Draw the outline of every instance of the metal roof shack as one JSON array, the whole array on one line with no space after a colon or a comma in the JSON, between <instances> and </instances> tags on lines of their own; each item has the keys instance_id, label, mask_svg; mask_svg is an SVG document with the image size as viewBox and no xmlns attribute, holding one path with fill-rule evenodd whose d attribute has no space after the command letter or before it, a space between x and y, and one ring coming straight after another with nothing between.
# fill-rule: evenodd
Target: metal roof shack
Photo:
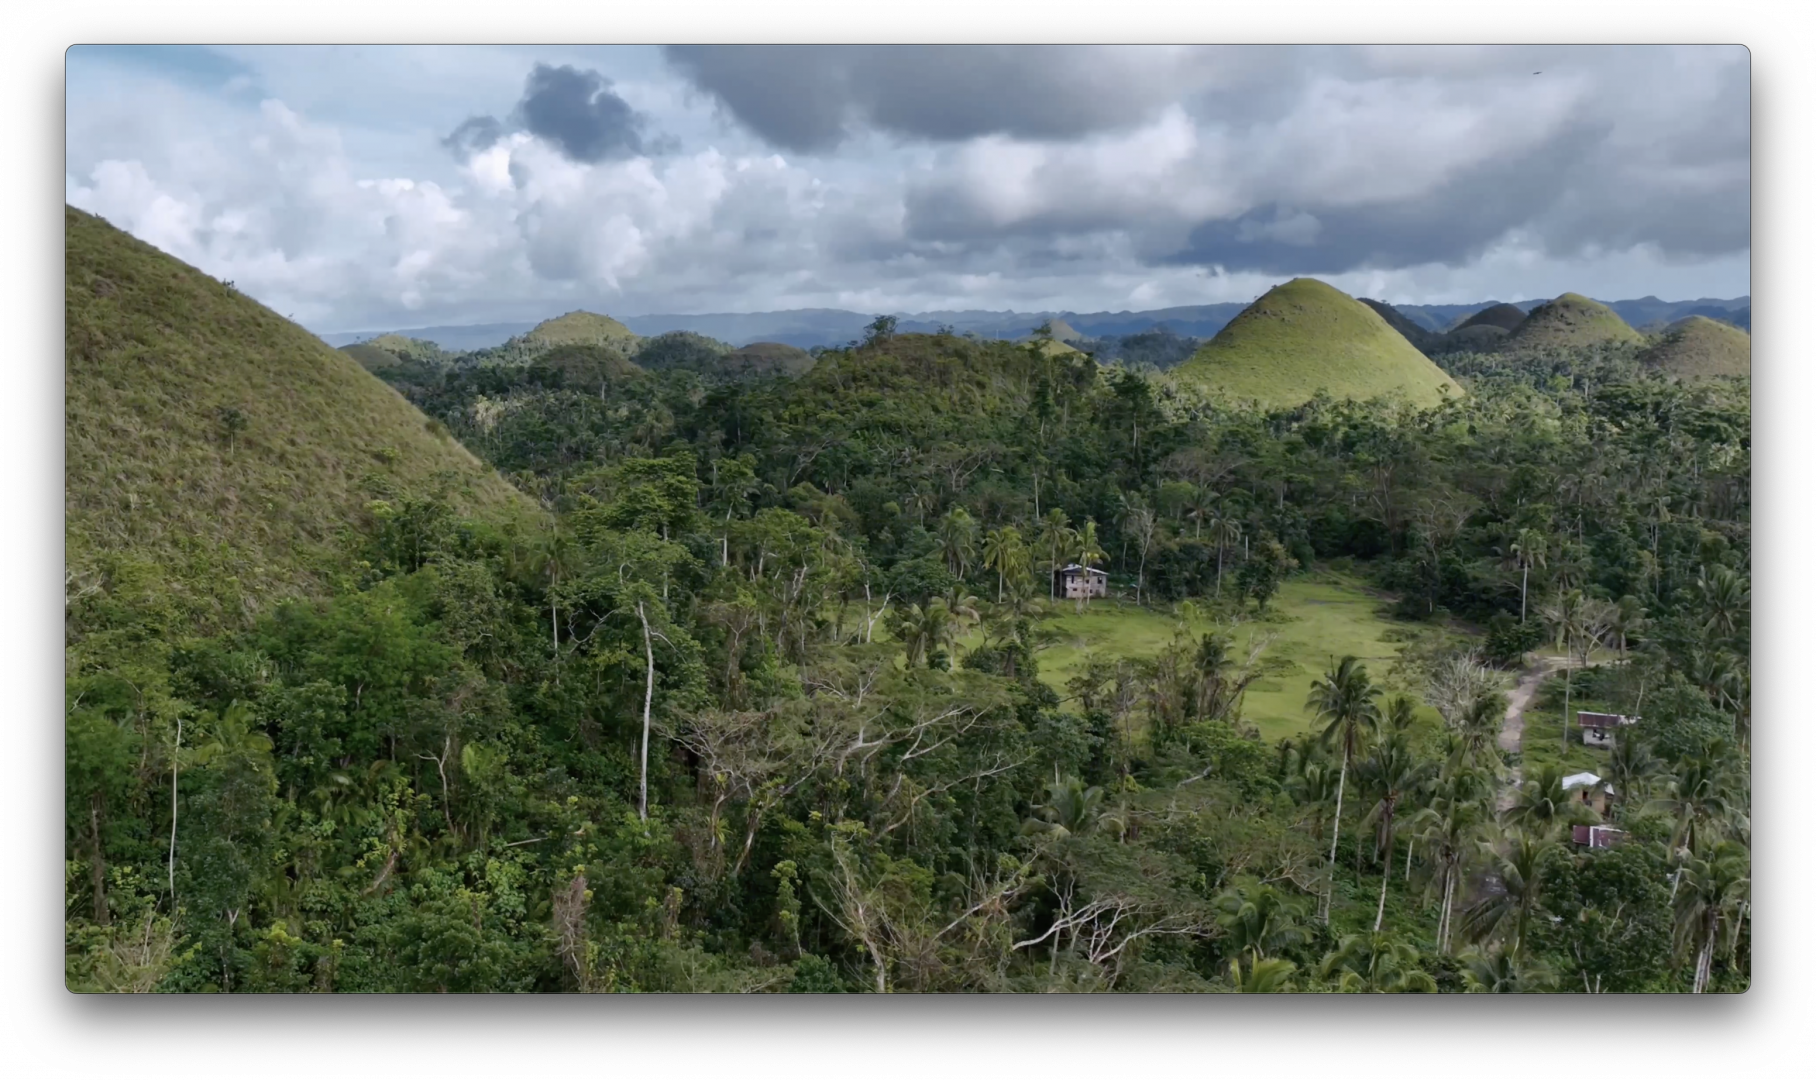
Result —
<instances>
[{"instance_id":1,"label":"metal roof shack","mask_svg":"<svg viewBox=\"0 0 1816 1080\"><path fill-rule=\"evenodd\" d=\"M1572 838L1575 844L1593 849L1610 848L1622 842L1626 835L1624 831L1610 826L1592 825L1578 825L1573 827Z\"/></svg>"},{"instance_id":2,"label":"metal roof shack","mask_svg":"<svg viewBox=\"0 0 1816 1080\"><path fill-rule=\"evenodd\" d=\"M1575 792L1582 803L1591 807L1601 814L1606 814L1609 810L1614 792L1611 784L1604 782L1601 777L1591 772L1582 772L1565 777L1560 784L1566 793Z\"/></svg>"},{"instance_id":3,"label":"metal roof shack","mask_svg":"<svg viewBox=\"0 0 1816 1080\"><path fill-rule=\"evenodd\" d=\"M1577 712L1577 725L1582 732L1582 741L1586 747L1608 748L1612 746L1615 733L1621 728L1637 723L1640 718L1616 714L1582 711Z\"/></svg>"}]
</instances>

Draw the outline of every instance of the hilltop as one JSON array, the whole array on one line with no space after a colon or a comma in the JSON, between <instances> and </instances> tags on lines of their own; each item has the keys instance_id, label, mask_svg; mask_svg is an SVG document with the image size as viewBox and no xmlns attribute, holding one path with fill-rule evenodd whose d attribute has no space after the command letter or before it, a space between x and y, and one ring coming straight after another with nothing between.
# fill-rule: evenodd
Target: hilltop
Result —
<instances>
[{"instance_id":1,"label":"hilltop","mask_svg":"<svg viewBox=\"0 0 1816 1080\"><path fill-rule=\"evenodd\" d=\"M67 616L72 639L149 620L177 629L234 625L279 598L315 593L349 568L345 533L372 521L371 501L440 492L461 510L501 519L535 511L528 500L354 359L225 284L88 214L66 206L66 352L65 407Z\"/></svg>"},{"instance_id":2,"label":"hilltop","mask_svg":"<svg viewBox=\"0 0 1816 1080\"><path fill-rule=\"evenodd\" d=\"M1750 375L1750 336L1733 326L1704 316L1692 316L1671 325L1661 339L1641 352L1638 358L1640 362L1679 379L1691 379Z\"/></svg>"},{"instance_id":3,"label":"hilltop","mask_svg":"<svg viewBox=\"0 0 1816 1080\"><path fill-rule=\"evenodd\" d=\"M588 345L639 341L638 336L612 317L584 311L574 311L539 324L521 338L524 342L550 348L561 345Z\"/></svg>"},{"instance_id":4,"label":"hilltop","mask_svg":"<svg viewBox=\"0 0 1816 1080\"><path fill-rule=\"evenodd\" d=\"M1518 328L1527 316L1527 312L1510 303L1497 303L1460 320L1452 330L1461 330L1479 326L1488 326L1511 332Z\"/></svg>"},{"instance_id":5,"label":"hilltop","mask_svg":"<svg viewBox=\"0 0 1816 1080\"><path fill-rule=\"evenodd\" d=\"M1460 387L1369 306L1316 279L1298 278L1274 288L1252 304L1176 370L1178 379L1275 406L1301 403L1322 389L1337 397L1365 399L1399 392L1418 405L1431 405L1462 392Z\"/></svg>"},{"instance_id":6,"label":"hilltop","mask_svg":"<svg viewBox=\"0 0 1816 1080\"><path fill-rule=\"evenodd\" d=\"M1581 347L1607 342L1639 342L1642 337L1609 307L1576 293L1566 293L1533 309L1508 337L1504 347L1511 351L1528 351L1536 349Z\"/></svg>"}]
</instances>

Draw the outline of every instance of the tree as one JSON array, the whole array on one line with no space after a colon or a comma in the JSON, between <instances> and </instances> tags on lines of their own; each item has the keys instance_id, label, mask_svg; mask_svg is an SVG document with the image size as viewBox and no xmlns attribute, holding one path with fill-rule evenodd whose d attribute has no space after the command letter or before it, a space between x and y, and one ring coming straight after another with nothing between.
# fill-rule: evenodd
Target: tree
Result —
<instances>
[{"instance_id":1,"label":"tree","mask_svg":"<svg viewBox=\"0 0 1816 1080\"><path fill-rule=\"evenodd\" d=\"M1593 809L1571 795L1563 786L1564 772L1562 767L1554 763L1547 763L1523 782L1514 802L1505 813L1506 821L1523 832L1525 836L1538 840L1556 840L1570 825L1595 823L1599 819Z\"/></svg>"},{"instance_id":2,"label":"tree","mask_svg":"<svg viewBox=\"0 0 1816 1080\"><path fill-rule=\"evenodd\" d=\"M1320 965L1319 974L1326 979L1336 977L1339 990L1348 993L1403 993L1436 992L1436 980L1420 968L1418 949L1395 935L1377 932L1345 935L1336 949L1326 955Z\"/></svg>"},{"instance_id":3,"label":"tree","mask_svg":"<svg viewBox=\"0 0 1816 1080\"><path fill-rule=\"evenodd\" d=\"M1270 884L1246 878L1220 893L1215 902L1218 924L1224 931L1227 948L1248 959L1252 970L1262 962L1274 957L1281 951L1308 944L1312 938L1310 932L1302 923L1305 903Z\"/></svg>"},{"instance_id":4,"label":"tree","mask_svg":"<svg viewBox=\"0 0 1816 1080\"><path fill-rule=\"evenodd\" d=\"M1035 816L1024 822L1023 831L1024 835L1039 835L1062 837L1086 834L1107 823L1119 824L1121 819L1103 807L1105 791L1099 786L1086 787L1077 777L1068 777L1063 780L1057 778L1047 785L1045 801L1034 806Z\"/></svg>"},{"instance_id":5,"label":"tree","mask_svg":"<svg viewBox=\"0 0 1816 1080\"><path fill-rule=\"evenodd\" d=\"M889 315L878 315L865 328L865 344L875 345L889 340L896 334L897 317Z\"/></svg>"},{"instance_id":6,"label":"tree","mask_svg":"<svg viewBox=\"0 0 1816 1080\"><path fill-rule=\"evenodd\" d=\"M1402 732L1394 731L1376 745L1371 755L1361 763L1360 778L1363 785L1377 794L1377 800L1364 821L1373 820L1377 827L1377 857L1382 859L1382 881L1374 927L1378 933L1383 923L1388 885L1392 870L1396 817L1402 801L1411 798L1419 788L1429 782L1435 770L1429 764L1418 761L1413 755ZM1396 698L1394 704L1409 703L1405 698Z\"/></svg>"},{"instance_id":7,"label":"tree","mask_svg":"<svg viewBox=\"0 0 1816 1080\"><path fill-rule=\"evenodd\" d=\"M1557 640L1566 650L1572 663L1565 664L1565 693L1562 742L1566 753L1571 742L1572 715L1570 709L1573 669L1578 666L1585 666L1594 649L1602 643L1613 618L1613 607L1604 601L1588 598L1578 589L1559 594L1543 613L1546 623L1552 627Z\"/></svg>"},{"instance_id":8,"label":"tree","mask_svg":"<svg viewBox=\"0 0 1816 1080\"><path fill-rule=\"evenodd\" d=\"M1053 507L1041 521L1037 533L1036 542L1040 550L1046 557L1050 596L1050 600L1057 600L1054 570L1058 569L1066 555L1076 542L1077 534L1070 526L1068 518L1064 511Z\"/></svg>"},{"instance_id":9,"label":"tree","mask_svg":"<svg viewBox=\"0 0 1816 1080\"><path fill-rule=\"evenodd\" d=\"M1679 950L1694 956L1692 993L1703 993L1708 986L1713 958L1724 947L1731 956L1750 901L1750 856L1746 847L1731 840L1718 843L1706 860L1693 854L1684 860L1673 902Z\"/></svg>"},{"instance_id":10,"label":"tree","mask_svg":"<svg viewBox=\"0 0 1816 1080\"><path fill-rule=\"evenodd\" d=\"M1527 598L1529 574L1533 566L1544 567L1548 545L1542 533L1530 528L1521 528L1510 547L1521 573L1521 624L1527 620Z\"/></svg>"},{"instance_id":11,"label":"tree","mask_svg":"<svg viewBox=\"0 0 1816 1080\"><path fill-rule=\"evenodd\" d=\"M1299 565L1276 539L1269 537L1256 544L1237 574L1245 595L1255 600L1258 612L1264 612L1269 601L1276 592L1282 579Z\"/></svg>"},{"instance_id":12,"label":"tree","mask_svg":"<svg viewBox=\"0 0 1816 1080\"><path fill-rule=\"evenodd\" d=\"M1495 937L1504 943L1509 955L1517 958L1524 948L1533 915L1538 909L1541 892L1544 861L1556 845L1551 840L1520 834L1511 839L1508 853L1502 856L1484 843L1485 850L1492 855L1502 887L1500 891L1492 891L1464 913L1464 929L1472 940L1480 942Z\"/></svg>"},{"instance_id":13,"label":"tree","mask_svg":"<svg viewBox=\"0 0 1816 1080\"><path fill-rule=\"evenodd\" d=\"M1357 756L1361 745L1379 726L1380 714L1377 701L1382 691L1370 682L1365 666L1355 656L1345 656L1312 687L1304 707L1325 725L1320 736L1326 747L1334 743L1340 748L1341 759L1328 863L1326 888L1319 914L1320 920L1328 923L1334 880L1334 864L1341 824L1343 793L1350 761Z\"/></svg>"},{"instance_id":14,"label":"tree","mask_svg":"<svg viewBox=\"0 0 1816 1080\"><path fill-rule=\"evenodd\" d=\"M1462 976L1467 993L1540 993L1555 990L1558 982L1555 972L1541 961L1520 958L1498 945L1471 950L1463 958Z\"/></svg>"},{"instance_id":15,"label":"tree","mask_svg":"<svg viewBox=\"0 0 1816 1080\"><path fill-rule=\"evenodd\" d=\"M1720 833L1724 825L1738 813L1735 797L1737 774L1727 747L1718 741L1711 740L1699 752L1684 759L1667 781L1665 792L1649 804L1651 808L1669 814L1675 823L1671 839L1672 846L1694 852Z\"/></svg>"},{"instance_id":16,"label":"tree","mask_svg":"<svg viewBox=\"0 0 1816 1080\"><path fill-rule=\"evenodd\" d=\"M1226 513L1218 512L1212 519L1210 538L1217 548L1216 596L1220 598L1224 570L1226 549L1242 542L1243 536L1243 529L1240 521Z\"/></svg>"},{"instance_id":17,"label":"tree","mask_svg":"<svg viewBox=\"0 0 1816 1080\"><path fill-rule=\"evenodd\" d=\"M1414 817L1413 826L1420 829L1416 837L1437 864L1439 871L1436 883L1441 899L1436 945L1440 953L1449 954L1453 910L1457 888L1470 859L1478 850L1490 815L1473 770L1454 774L1443 781L1432 802Z\"/></svg>"},{"instance_id":18,"label":"tree","mask_svg":"<svg viewBox=\"0 0 1816 1080\"><path fill-rule=\"evenodd\" d=\"M975 554L976 522L963 507L955 507L939 522L937 535L940 552L948 567L955 577L963 579L969 571Z\"/></svg>"},{"instance_id":19,"label":"tree","mask_svg":"<svg viewBox=\"0 0 1816 1080\"><path fill-rule=\"evenodd\" d=\"M1002 604L1005 582L1027 572L1027 551L1019 530L1012 525L1006 525L989 531L985 537L983 548L984 567L996 570L999 578L998 603Z\"/></svg>"}]
</instances>

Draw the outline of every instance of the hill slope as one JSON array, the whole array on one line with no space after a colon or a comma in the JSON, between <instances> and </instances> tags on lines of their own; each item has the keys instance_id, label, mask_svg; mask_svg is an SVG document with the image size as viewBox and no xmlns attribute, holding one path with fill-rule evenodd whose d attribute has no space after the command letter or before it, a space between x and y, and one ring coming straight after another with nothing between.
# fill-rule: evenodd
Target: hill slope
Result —
<instances>
[{"instance_id":1,"label":"hill slope","mask_svg":"<svg viewBox=\"0 0 1816 1080\"><path fill-rule=\"evenodd\" d=\"M1566 293L1533 309L1509 336L1504 347L1510 351L1527 351L1536 349L1581 347L1606 342L1640 342L1641 336L1607 306L1576 293Z\"/></svg>"},{"instance_id":2,"label":"hill slope","mask_svg":"<svg viewBox=\"0 0 1816 1080\"><path fill-rule=\"evenodd\" d=\"M1426 350L1437 335L1413 322L1391 305L1368 298L1359 298L1359 302L1367 306L1383 319L1388 325L1405 337L1409 342L1422 351Z\"/></svg>"},{"instance_id":3,"label":"hill slope","mask_svg":"<svg viewBox=\"0 0 1816 1080\"><path fill-rule=\"evenodd\" d=\"M530 502L391 389L346 355L229 287L92 216L66 206L66 560L72 637L157 610L175 626L216 626L237 622L273 599L308 593L347 566L343 532L370 517L366 505L375 498L441 490L462 510L503 518L534 512Z\"/></svg>"},{"instance_id":4,"label":"hill slope","mask_svg":"<svg viewBox=\"0 0 1816 1080\"><path fill-rule=\"evenodd\" d=\"M814 366L815 360L811 354L794 346L777 342L755 342L733 351L725 357L728 368L738 373L753 376L781 375L793 377L803 374Z\"/></svg>"},{"instance_id":5,"label":"hill slope","mask_svg":"<svg viewBox=\"0 0 1816 1080\"><path fill-rule=\"evenodd\" d=\"M1689 379L1729 376L1745 376L1750 374L1750 336L1735 327L1703 316L1692 316L1672 325L1658 342L1641 352L1638 358L1641 362L1676 378Z\"/></svg>"},{"instance_id":6,"label":"hill slope","mask_svg":"<svg viewBox=\"0 0 1816 1080\"><path fill-rule=\"evenodd\" d=\"M1461 395L1461 388L1371 308L1318 280L1300 277L1268 291L1177 369L1179 379L1274 406L1299 404L1323 389L1336 397L1366 399L1399 392L1418 405L1438 404L1445 394Z\"/></svg>"},{"instance_id":7,"label":"hill slope","mask_svg":"<svg viewBox=\"0 0 1816 1080\"><path fill-rule=\"evenodd\" d=\"M1452 329L1459 330L1477 326L1491 326L1510 332L1516 329L1527 317L1527 312L1510 303L1497 303L1463 319Z\"/></svg>"}]
</instances>

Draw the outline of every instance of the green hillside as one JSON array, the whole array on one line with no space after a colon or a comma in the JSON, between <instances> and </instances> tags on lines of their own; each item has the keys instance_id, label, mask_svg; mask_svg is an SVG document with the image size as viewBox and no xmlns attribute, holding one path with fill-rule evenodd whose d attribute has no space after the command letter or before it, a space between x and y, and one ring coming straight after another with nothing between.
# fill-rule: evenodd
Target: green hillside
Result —
<instances>
[{"instance_id":1,"label":"green hillside","mask_svg":"<svg viewBox=\"0 0 1816 1080\"><path fill-rule=\"evenodd\" d=\"M1660 340L1640 353L1639 361L1676 378L1691 379L1750 375L1750 336L1736 327L1701 316L1692 316L1671 325Z\"/></svg>"},{"instance_id":2,"label":"green hillside","mask_svg":"<svg viewBox=\"0 0 1816 1080\"><path fill-rule=\"evenodd\" d=\"M537 355L531 365L533 375L537 368L560 373L562 386L592 391L598 390L602 384L616 383L645 374L645 369L625 358L610 346L569 344L550 349Z\"/></svg>"},{"instance_id":3,"label":"green hillside","mask_svg":"<svg viewBox=\"0 0 1816 1080\"><path fill-rule=\"evenodd\" d=\"M356 343L340 347L340 351L352 358L368 371L377 372L402 365L403 361L398 355L383 348L367 343Z\"/></svg>"},{"instance_id":4,"label":"green hillside","mask_svg":"<svg viewBox=\"0 0 1816 1080\"><path fill-rule=\"evenodd\" d=\"M550 348L561 345L589 345L615 343L631 344L640 340L638 336L616 320L606 316L584 311L575 311L539 324L521 338L525 343Z\"/></svg>"},{"instance_id":5,"label":"green hillside","mask_svg":"<svg viewBox=\"0 0 1816 1080\"><path fill-rule=\"evenodd\" d=\"M726 358L726 364L754 375L775 375L798 376L811 369L815 362L814 357L806 351L794 346L776 342L755 342L732 351Z\"/></svg>"},{"instance_id":6,"label":"green hillside","mask_svg":"<svg viewBox=\"0 0 1816 1080\"><path fill-rule=\"evenodd\" d=\"M1367 298L1359 298L1359 302L1367 306L1417 348L1424 352L1438 336L1408 319L1390 304Z\"/></svg>"},{"instance_id":7,"label":"green hillside","mask_svg":"<svg viewBox=\"0 0 1816 1080\"><path fill-rule=\"evenodd\" d=\"M1274 406L1298 405L1323 389L1338 398L1367 399L1399 392L1418 405L1434 405L1447 393L1460 396L1461 388L1371 308L1316 279L1300 278L1276 287L1252 304L1175 371L1181 381Z\"/></svg>"},{"instance_id":8,"label":"green hillside","mask_svg":"<svg viewBox=\"0 0 1816 1080\"><path fill-rule=\"evenodd\" d=\"M351 357L229 287L84 212L66 207L66 570L71 640L147 617L173 627L232 625L279 597L310 593L346 569L345 532L370 522L372 500L440 491L460 509L502 518L532 510L529 501Z\"/></svg>"},{"instance_id":9,"label":"green hillside","mask_svg":"<svg viewBox=\"0 0 1816 1080\"><path fill-rule=\"evenodd\" d=\"M1479 352L1492 352L1503 346L1509 336L1509 330L1491 323L1481 323L1473 325L1462 326L1441 335L1435 335L1430 350L1434 353Z\"/></svg>"},{"instance_id":10,"label":"green hillside","mask_svg":"<svg viewBox=\"0 0 1816 1080\"><path fill-rule=\"evenodd\" d=\"M1459 321L1453 330L1458 330L1479 326L1495 327L1508 332L1516 330L1528 315L1515 305L1507 303L1499 303L1475 313Z\"/></svg>"},{"instance_id":11,"label":"green hillside","mask_svg":"<svg viewBox=\"0 0 1816 1080\"><path fill-rule=\"evenodd\" d=\"M1528 351L1538 349L1583 347L1606 342L1640 342L1641 336L1607 306L1576 293L1566 293L1532 310L1508 337L1505 347L1511 351Z\"/></svg>"}]
</instances>

